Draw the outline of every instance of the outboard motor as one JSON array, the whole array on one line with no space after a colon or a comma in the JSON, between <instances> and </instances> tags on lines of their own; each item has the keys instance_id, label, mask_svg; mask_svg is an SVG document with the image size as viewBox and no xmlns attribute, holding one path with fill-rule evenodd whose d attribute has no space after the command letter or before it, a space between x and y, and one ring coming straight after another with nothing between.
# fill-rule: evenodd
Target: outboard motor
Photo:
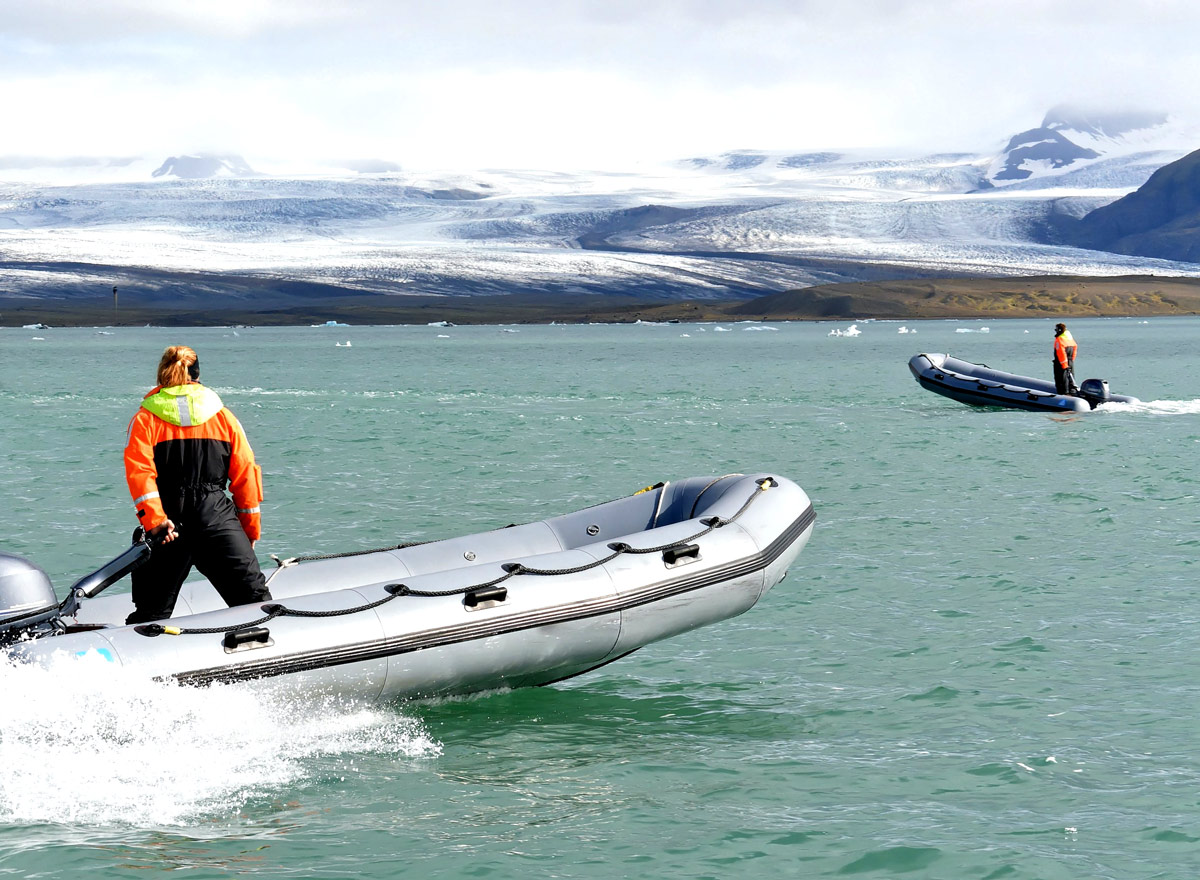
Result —
<instances>
[{"instance_id":1,"label":"outboard motor","mask_svg":"<svg viewBox=\"0 0 1200 880\"><path fill-rule=\"evenodd\" d=\"M22 557L0 552L0 644L11 642L29 630L48 623L59 615L59 603L47 574L40 568Z\"/></svg>"},{"instance_id":2,"label":"outboard motor","mask_svg":"<svg viewBox=\"0 0 1200 880\"><path fill-rule=\"evenodd\" d=\"M151 553L151 543L140 526L134 533L132 546L97 570L82 578L71 587L65 600L59 603L47 574L40 568L22 557L0 552L0 647L22 638L38 638L68 631L63 619L74 616L83 601L93 597L146 561Z\"/></svg>"},{"instance_id":3,"label":"outboard motor","mask_svg":"<svg viewBox=\"0 0 1200 880\"><path fill-rule=\"evenodd\" d=\"M1110 399L1109 387L1106 380L1090 378L1083 381L1079 389L1079 396L1087 401L1091 409L1094 409L1102 403Z\"/></svg>"}]
</instances>

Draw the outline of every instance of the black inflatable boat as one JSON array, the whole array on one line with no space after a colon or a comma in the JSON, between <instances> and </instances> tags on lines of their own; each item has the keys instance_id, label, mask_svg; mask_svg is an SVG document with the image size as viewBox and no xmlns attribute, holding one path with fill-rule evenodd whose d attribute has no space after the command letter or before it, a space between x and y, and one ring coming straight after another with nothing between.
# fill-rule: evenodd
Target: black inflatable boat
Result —
<instances>
[{"instance_id":1,"label":"black inflatable boat","mask_svg":"<svg viewBox=\"0 0 1200 880\"><path fill-rule=\"evenodd\" d=\"M974 406L1057 412L1088 412L1107 402L1139 403L1138 398L1110 393L1107 381L1100 379L1087 379L1082 382L1078 395L1058 394L1052 381L1017 375L938 353L921 353L910 358L909 367L918 383L924 388L959 402Z\"/></svg>"}]
</instances>

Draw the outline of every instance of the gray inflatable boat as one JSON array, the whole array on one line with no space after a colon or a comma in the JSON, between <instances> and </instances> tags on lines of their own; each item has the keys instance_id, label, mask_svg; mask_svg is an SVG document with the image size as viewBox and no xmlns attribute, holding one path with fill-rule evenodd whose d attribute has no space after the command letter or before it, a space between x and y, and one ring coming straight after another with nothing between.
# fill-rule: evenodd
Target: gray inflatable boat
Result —
<instances>
[{"instance_id":1,"label":"gray inflatable boat","mask_svg":"<svg viewBox=\"0 0 1200 880\"><path fill-rule=\"evenodd\" d=\"M1053 412L1087 412L1106 402L1139 403L1137 398L1110 393L1107 381L1100 379L1086 379L1081 383L1078 395L1059 394L1052 381L1017 375L938 353L920 353L909 360L910 371L923 388L967 405Z\"/></svg>"},{"instance_id":2,"label":"gray inflatable boat","mask_svg":"<svg viewBox=\"0 0 1200 880\"><path fill-rule=\"evenodd\" d=\"M17 556L0 555L0 653L31 663L88 662L131 668L154 678L199 685L221 682L266 681L371 700L391 700L552 683L599 667L650 643L743 613L784 577L811 535L816 514L806 493L787 478L762 474L684 479L651 487L634 495L547 520L447 540L323 558L282 562L269 579L273 602L227 608L206 580L185 584L172 619L129 627L122 623L133 607L128 595L95 597L154 551L144 540L73 586L60 603L43 570Z\"/></svg>"}]
</instances>

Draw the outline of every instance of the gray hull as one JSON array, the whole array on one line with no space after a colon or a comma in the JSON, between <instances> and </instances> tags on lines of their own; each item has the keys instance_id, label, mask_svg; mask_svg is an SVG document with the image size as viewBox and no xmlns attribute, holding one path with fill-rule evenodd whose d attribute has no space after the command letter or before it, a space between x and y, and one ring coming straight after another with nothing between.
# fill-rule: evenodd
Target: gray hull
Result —
<instances>
[{"instance_id":1,"label":"gray hull","mask_svg":"<svg viewBox=\"0 0 1200 880\"><path fill-rule=\"evenodd\" d=\"M469 536L403 548L288 565L271 574L270 590L283 612L271 618L272 604L226 608L205 580L186 584L172 620L162 622L183 634L121 625L132 607L127 596L101 597L85 602L75 620L81 630L14 646L8 651L31 662L50 663L63 656L144 671L148 676L190 684L260 681L375 700L458 694L488 689L548 684L596 668L647 644L743 613L781 580L811 535L815 516L808 496L790 480L765 475L686 479L560 517Z\"/></svg>"},{"instance_id":2,"label":"gray hull","mask_svg":"<svg viewBox=\"0 0 1200 880\"><path fill-rule=\"evenodd\" d=\"M1082 396L1058 394L1052 381L1017 375L959 359L946 354L921 353L909 359L909 368L917 382L925 389L968 405L1048 412L1087 412L1095 407ZM1137 398L1122 395L1110 394L1107 401L1134 403L1139 402Z\"/></svg>"}]
</instances>

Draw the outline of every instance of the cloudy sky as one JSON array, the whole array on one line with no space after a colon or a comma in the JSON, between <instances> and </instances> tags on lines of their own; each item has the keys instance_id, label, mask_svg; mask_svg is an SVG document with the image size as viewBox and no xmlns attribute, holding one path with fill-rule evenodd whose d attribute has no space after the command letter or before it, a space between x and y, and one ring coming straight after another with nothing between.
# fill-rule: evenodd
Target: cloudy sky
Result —
<instances>
[{"instance_id":1,"label":"cloudy sky","mask_svg":"<svg viewBox=\"0 0 1200 880\"><path fill-rule=\"evenodd\" d=\"M0 156L162 156L190 152L233 152L253 160L385 158L407 168L620 167L636 159L679 158L745 148L798 150L876 148L898 151L998 149L1011 133L1037 125L1050 106L1061 103L1157 110L1200 119L1200 3L1190 0L493 0L5 0L0 5L0 90L4 104Z\"/></svg>"}]
</instances>

